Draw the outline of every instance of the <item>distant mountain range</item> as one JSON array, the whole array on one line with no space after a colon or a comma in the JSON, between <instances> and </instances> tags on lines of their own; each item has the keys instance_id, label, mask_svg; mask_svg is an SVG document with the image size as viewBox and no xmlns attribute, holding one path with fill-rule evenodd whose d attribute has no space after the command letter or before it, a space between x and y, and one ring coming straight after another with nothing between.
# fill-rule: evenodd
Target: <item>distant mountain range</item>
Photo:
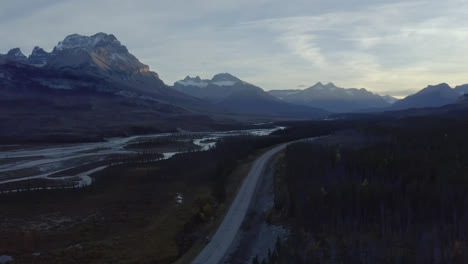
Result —
<instances>
[{"instance_id":1,"label":"distant mountain range","mask_svg":"<svg viewBox=\"0 0 468 264\"><path fill-rule=\"evenodd\" d=\"M412 108L435 107L458 102L458 107L465 107L466 98L461 96L468 92L468 85L459 86L453 89L446 84L430 86L413 95L401 100L388 96L381 96L363 89L346 89L338 87L331 83L326 84L318 83L304 90L274 90L268 92L227 73L216 74L211 80L188 77L176 82L173 87L166 85L157 74L131 54L112 34L99 33L92 36L71 35L60 41L50 53L37 46L29 56L25 56L18 47L0 56L0 128L0 141L7 142L14 140L43 140L47 138L55 142L61 140L68 141L95 140L103 137L145 133L174 131L179 128L190 130L208 130L247 121L255 122L264 120L321 118L333 112L384 111Z\"/></svg>"},{"instance_id":2,"label":"distant mountain range","mask_svg":"<svg viewBox=\"0 0 468 264\"><path fill-rule=\"evenodd\" d=\"M304 90L273 90L269 91L270 94L286 102L313 107L321 108L333 112L352 112L361 111L366 109L385 108L390 107L390 105L398 100L388 95L384 97L370 92L363 88L359 89L351 88L348 89L337 87L333 83L323 84L319 82L318 83Z\"/></svg>"},{"instance_id":3,"label":"distant mountain range","mask_svg":"<svg viewBox=\"0 0 468 264\"><path fill-rule=\"evenodd\" d=\"M273 96L256 86L243 81L238 78L227 73L216 74L211 80L203 80L199 77L192 78L188 76L183 80L175 82L174 89L187 94L201 99L211 103L223 111L248 114L257 114L274 116L305 117L316 117L321 115L325 115L325 111L320 109L292 104L281 100Z\"/></svg>"},{"instance_id":4,"label":"distant mountain range","mask_svg":"<svg viewBox=\"0 0 468 264\"><path fill-rule=\"evenodd\" d=\"M450 104L455 104L463 95L468 93L468 84L460 85L452 89L448 84L444 83L437 85L430 85L416 93L400 100L389 95L381 96L368 91L362 88L358 89L352 88L348 89L336 87L333 83L323 84L319 82L313 86L306 89L278 90L271 90L269 93L284 101L296 104L325 109L331 112L342 113L356 112L385 111L403 110L413 108L439 107Z\"/></svg>"},{"instance_id":5,"label":"distant mountain range","mask_svg":"<svg viewBox=\"0 0 468 264\"><path fill-rule=\"evenodd\" d=\"M0 55L0 91L3 95L0 99L0 141L7 142L14 140L43 140L47 137L53 141L70 141L93 140L107 136L174 131L179 128L190 130L200 130L213 129L246 121L252 116L257 120L279 117L294 118L313 118L325 115L325 111L301 106L294 106L276 99L259 88L241 81L230 75L220 75L213 79L213 85L228 87L232 86L239 90L231 93L220 101L203 100L188 93L184 93L164 84L157 74L135 57L111 34L99 33L92 36L70 35L56 45L52 52L48 53L36 46L31 55L27 57L17 48L10 50L6 55Z\"/></svg>"}]
</instances>

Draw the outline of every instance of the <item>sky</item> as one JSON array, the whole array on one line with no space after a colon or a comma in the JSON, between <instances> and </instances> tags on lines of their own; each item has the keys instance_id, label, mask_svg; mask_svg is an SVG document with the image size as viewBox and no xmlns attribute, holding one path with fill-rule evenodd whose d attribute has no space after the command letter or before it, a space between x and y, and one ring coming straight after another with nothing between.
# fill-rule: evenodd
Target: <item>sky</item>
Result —
<instances>
[{"instance_id":1,"label":"sky","mask_svg":"<svg viewBox=\"0 0 468 264\"><path fill-rule=\"evenodd\" d=\"M341 87L350 88L364 88L382 95L388 94L399 97L414 93L430 84L447 83L453 87L468 82L468 44L468 1L454 0L391 1L373 0L229 0L169 0L165 1L153 0L17 0L13 1L1 0L0 19L0 53L6 53L10 48L20 47L27 56L36 45L50 52L56 44L70 34L92 35L98 32L113 34L139 59L160 75L162 80L170 85L188 75L209 78L220 72L228 72L243 80L261 87L266 90L279 89L294 89L311 86L317 82L332 82Z\"/></svg>"}]
</instances>

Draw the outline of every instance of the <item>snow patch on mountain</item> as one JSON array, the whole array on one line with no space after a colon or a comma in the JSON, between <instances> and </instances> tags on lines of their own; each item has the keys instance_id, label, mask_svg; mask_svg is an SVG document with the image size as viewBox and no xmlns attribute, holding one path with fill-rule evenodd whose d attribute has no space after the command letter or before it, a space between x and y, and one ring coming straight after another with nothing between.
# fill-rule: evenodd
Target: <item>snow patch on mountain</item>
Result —
<instances>
[{"instance_id":1,"label":"snow patch on mountain","mask_svg":"<svg viewBox=\"0 0 468 264\"><path fill-rule=\"evenodd\" d=\"M101 32L96 34L92 36L84 36L77 34L70 35L66 37L63 41L60 41L54 50L59 51L67 50L72 49L90 49L95 48L99 44L104 41L111 42L115 42L115 44L120 45L120 43L113 35L109 35Z\"/></svg>"},{"instance_id":2,"label":"snow patch on mountain","mask_svg":"<svg viewBox=\"0 0 468 264\"><path fill-rule=\"evenodd\" d=\"M212 82L211 84L219 86L232 86L236 84L238 82L236 81L220 81L216 82Z\"/></svg>"},{"instance_id":3,"label":"snow patch on mountain","mask_svg":"<svg viewBox=\"0 0 468 264\"><path fill-rule=\"evenodd\" d=\"M198 76L193 78L189 76L188 76L183 80L182 80L175 82L175 85L190 86L194 87L205 88L209 85L214 85L222 87L223 86L232 86L241 81L237 78L229 74L219 74L214 76L212 80L203 80Z\"/></svg>"},{"instance_id":4,"label":"snow patch on mountain","mask_svg":"<svg viewBox=\"0 0 468 264\"><path fill-rule=\"evenodd\" d=\"M185 86L194 86L202 88L204 88L208 86L208 83L206 82L198 82L191 80L181 80L183 81L178 81L175 83Z\"/></svg>"}]
</instances>

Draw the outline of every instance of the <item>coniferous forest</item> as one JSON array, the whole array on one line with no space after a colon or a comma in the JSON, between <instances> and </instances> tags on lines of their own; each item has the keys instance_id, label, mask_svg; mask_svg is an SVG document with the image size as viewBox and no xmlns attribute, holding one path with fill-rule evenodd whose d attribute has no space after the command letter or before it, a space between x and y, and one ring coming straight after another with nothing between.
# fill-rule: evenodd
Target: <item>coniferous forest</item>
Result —
<instances>
[{"instance_id":1,"label":"coniferous forest","mask_svg":"<svg viewBox=\"0 0 468 264\"><path fill-rule=\"evenodd\" d=\"M467 122L432 118L408 118L385 125L371 125L361 128L359 132L347 132L313 144L301 143L290 145L279 159L276 166L274 212L291 231L290 237L271 253L265 263L468 263L468 257L468 154L468 144L466 140L468 129ZM354 141L343 140L347 133L362 133L364 140L358 142L357 137L353 134Z\"/></svg>"}]
</instances>

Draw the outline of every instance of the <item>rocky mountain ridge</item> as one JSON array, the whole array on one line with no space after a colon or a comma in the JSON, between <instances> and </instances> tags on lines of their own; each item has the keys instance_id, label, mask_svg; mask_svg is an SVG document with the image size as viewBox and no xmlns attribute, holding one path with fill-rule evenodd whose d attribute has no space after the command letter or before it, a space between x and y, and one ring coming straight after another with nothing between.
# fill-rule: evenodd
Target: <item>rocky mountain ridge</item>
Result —
<instances>
[{"instance_id":1,"label":"rocky mountain ridge","mask_svg":"<svg viewBox=\"0 0 468 264\"><path fill-rule=\"evenodd\" d=\"M303 90L296 89L294 90L273 90L269 91L270 94L284 101L291 103L313 107L321 108L333 112L353 112L371 108L382 108L389 107L391 104L381 96L368 91L363 88L359 89L353 88L344 88L338 87L332 83L323 84L319 82L314 85Z\"/></svg>"},{"instance_id":2,"label":"rocky mountain ridge","mask_svg":"<svg viewBox=\"0 0 468 264\"><path fill-rule=\"evenodd\" d=\"M450 104L456 103L459 98L468 92L468 84L462 85L452 88L446 83L442 83L437 85L430 85L414 94L410 95L403 99L395 103L392 107L392 109L400 109L415 108L434 107L438 107Z\"/></svg>"},{"instance_id":3,"label":"rocky mountain ridge","mask_svg":"<svg viewBox=\"0 0 468 264\"><path fill-rule=\"evenodd\" d=\"M241 113L287 116L316 117L325 115L325 111L320 109L292 104L281 100L269 94L259 87L246 82L228 73L215 74L211 80L207 79L201 79L199 76L193 77L188 76L184 79L174 83L174 89L209 102L226 111Z\"/></svg>"}]
</instances>

